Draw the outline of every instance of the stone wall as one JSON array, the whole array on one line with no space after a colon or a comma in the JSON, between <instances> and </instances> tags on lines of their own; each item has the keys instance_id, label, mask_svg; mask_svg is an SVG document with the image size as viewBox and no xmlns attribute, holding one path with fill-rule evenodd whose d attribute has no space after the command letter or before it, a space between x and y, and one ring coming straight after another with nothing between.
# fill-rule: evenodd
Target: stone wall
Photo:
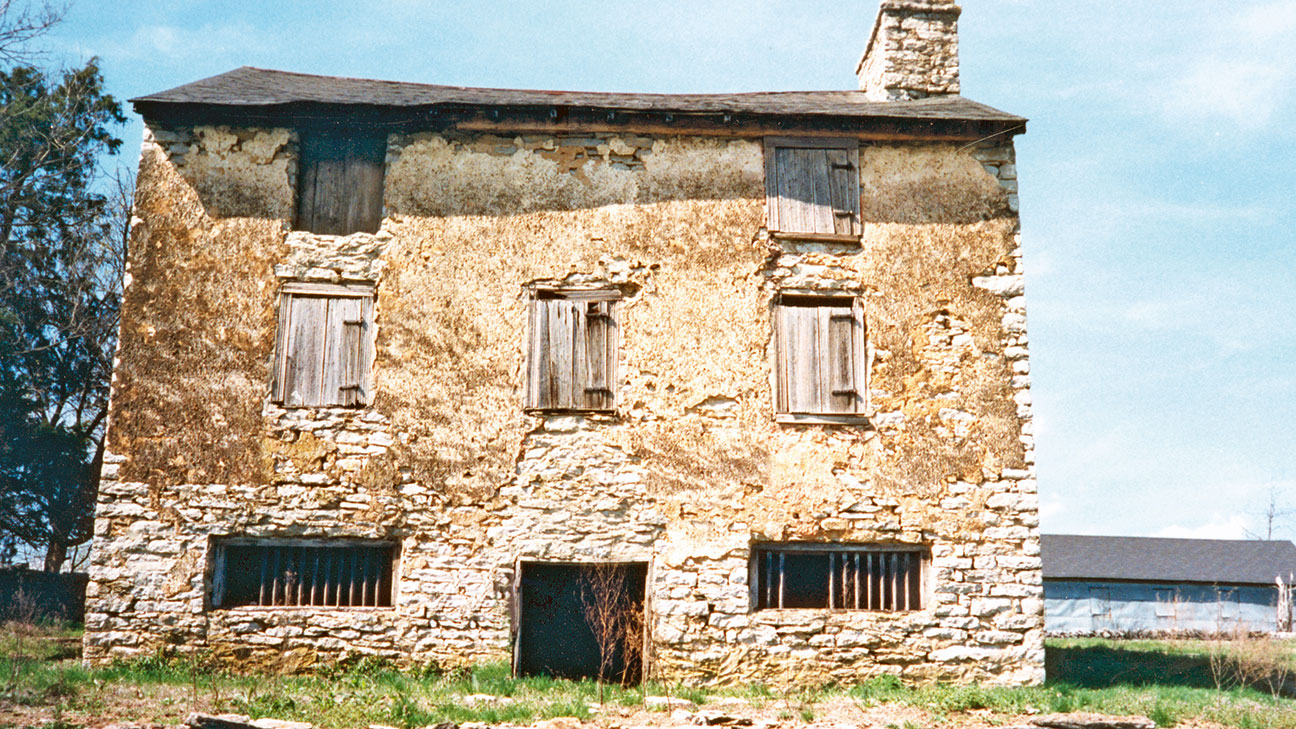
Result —
<instances>
[{"instance_id":1,"label":"stone wall","mask_svg":"<svg viewBox=\"0 0 1296 729\"><path fill-rule=\"evenodd\" d=\"M860 89L866 92L871 99L882 101L924 98L935 95L958 94L960 90L957 23L961 8L952 0L883 0L869 42L857 68Z\"/></svg>"},{"instance_id":2,"label":"stone wall","mask_svg":"<svg viewBox=\"0 0 1296 729\"><path fill-rule=\"evenodd\" d=\"M611 135L507 137L446 132L390 137L383 223L379 233L332 237L291 231L296 142L289 130L203 128L146 131L121 340L88 599L86 657L93 662L146 653L166 644L291 670L357 653L448 665L509 657L510 591L519 561L648 561L653 668L661 677L694 681L850 681L885 671L913 679L958 678L1025 684L1042 680L1042 601L1021 259L1012 146L866 143L860 148L863 244L797 243L765 232L762 149L759 140ZM225 536L377 538L399 543L398 592L392 608L209 608L212 539ZM376 283L374 401L364 408L283 408L267 401L278 285L296 280ZM868 425L776 425L770 374L771 302L782 289L848 293L861 299L868 330ZM578 283L617 287L623 294L617 408L613 415L534 415L522 411L528 286ZM748 560L754 543L787 541L917 544L930 550L928 607L911 613L753 610Z\"/></svg>"}]
</instances>

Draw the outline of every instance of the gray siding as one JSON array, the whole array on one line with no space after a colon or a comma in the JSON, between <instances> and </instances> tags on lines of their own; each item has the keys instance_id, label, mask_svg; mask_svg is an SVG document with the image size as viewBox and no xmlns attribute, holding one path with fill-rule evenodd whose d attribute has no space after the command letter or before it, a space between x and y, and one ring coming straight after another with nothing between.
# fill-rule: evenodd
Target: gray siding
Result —
<instances>
[{"instance_id":1,"label":"gray siding","mask_svg":"<svg viewBox=\"0 0 1296 729\"><path fill-rule=\"evenodd\" d=\"M1277 589L1273 586L1221 586L1186 584L1044 580L1046 627L1047 632L1066 633L1087 633L1101 631L1194 631L1213 632L1241 627L1248 630L1272 632L1277 630Z\"/></svg>"}]
</instances>

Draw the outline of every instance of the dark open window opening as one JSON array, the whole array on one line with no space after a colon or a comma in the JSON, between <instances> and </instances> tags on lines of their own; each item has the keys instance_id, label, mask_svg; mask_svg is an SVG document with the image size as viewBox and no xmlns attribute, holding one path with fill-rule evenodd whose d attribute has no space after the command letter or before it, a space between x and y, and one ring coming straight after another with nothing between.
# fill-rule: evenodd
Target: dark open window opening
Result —
<instances>
[{"instance_id":1,"label":"dark open window opening","mask_svg":"<svg viewBox=\"0 0 1296 729\"><path fill-rule=\"evenodd\" d=\"M767 138L765 142L766 189L769 230L795 238L858 241L860 233L859 141L853 139Z\"/></svg>"},{"instance_id":2,"label":"dark open window opening","mask_svg":"<svg viewBox=\"0 0 1296 729\"><path fill-rule=\"evenodd\" d=\"M577 564L522 563L515 587L514 638L514 668L519 676L540 675L575 679L600 677L604 680L628 684L638 683L643 675L644 618L647 570L647 563L630 563L595 565ZM620 630L604 632L602 642L594 612L599 605L623 617L624 621L612 621Z\"/></svg>"},{"instance_id":3,"label":"dark open window opening","mask_svg":"<svg viewBox=\"0 0 1296 729\"><path fill-rule=\"evenodd\" d=\"M299 184L296 229L324 235L346 235L358 232L376 233L382 221L386 135L353 130L309 129L300 132L298 176Z\"/></svg>"},{"instance_id":4,"label":"dark open window opening","mask_svg":"<svg viewBox=\"0 0 1296 729\"><path fill-rule=\"evenodd\" d=\"M923 572L926 558L923 550L867 546L778 545L758 547L753 550L757 609L784 608L817 608L895 612L919 610L924 608Z\"/></svg>"},{"instance_id":5,"label":"dark open window opening","mask_svg":"<svg viewBox=\"0 0 1296 729\"><path fill-rule=\"evenodd\" d=\"M611 411L614 406L618 344L617 330L620 292L613 290L541 290L534 292L529 303L529 331L526 404L528 409L550 411Z\"/></svg>"},{"instance_id":6,"label":"dark open window opening","mask_svg":"<svg viewBox=\"0 0 1296 729\"><path fill-rule=\"evenodd\" d=\"M865 413L865 324L861 303L854 297L819 296L784 294L779 296L775 306L776 382L777 412L781 414L820 416L859 416Z\"/></svg>"},{"instance_id":7,"label":"dark open window opening","mask_svg":"<svg viewBox=\"0 0 1296 729\"><path fill-rule=\"evenodd\" d=\"M295 407L330 406L358 406L368 402L369 364L372 354L373 287L369 286L346 286L329 284L293 283L285 285L280 295L278 330L271 390L272 401Z\"/></svg>"},{"instance_id":8,"label":"dark open window opening","mask_svg":"<svg viewBox=\"0 0 1296 729\"><path fill-rule=\"evenodd\" d=\"M397 551L395 544L377 542L348 542L340 544L289 542L266 543L231 541L215 544L211 602L213 608L256 607L390 607L393 603L393 574Z\"/></svg>"}]
</instances>

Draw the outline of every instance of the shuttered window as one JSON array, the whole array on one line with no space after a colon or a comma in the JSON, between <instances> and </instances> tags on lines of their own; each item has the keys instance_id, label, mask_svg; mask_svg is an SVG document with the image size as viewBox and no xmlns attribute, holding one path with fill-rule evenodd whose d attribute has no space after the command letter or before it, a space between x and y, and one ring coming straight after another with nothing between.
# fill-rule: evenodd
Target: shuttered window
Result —
<instances>
[{"instance_id":1,"label":"shuttered window","mask_svg":"<svg viewBox=\"0 0 1296 729\"><path fill-rule=\"evenodd\" d=\"M533 294L529 308L529 327L527 407L531 409L562 411L604 411L613 409L617 359L617 319L619 292L602 290L584 291L538 291Z\"/></svg>"},{"instance_id":2,"label":"shuttered window","mask_svg":"<svg viewBox=\"0 0 1296 729\"><path fill-rule=\"evenodd\" d=\"M373 289L369 287L302 283L286 285L280 295L277 344L272 386L272 399L286 406L353 406L369 402L368 384L372 342Z\"/></svg>"},{"instance_id":3,"label":"shuttered window","mask_svg":"<svg viewBox=\"0 0 1296 729\"><path fill-rule=\"evenodd\" d=\"M924 579L925 550L864 545L772 545L753 549L757 609L782 608L818 608L893 612L919 610L924 607Z\"/></svg>"},{"instance_id":4,"label":"shuttered window","mask_svg":"<svg viewBox=\"0 0 1296 729\"><path fill-rule=\"evenodd\" d=\"M766 138L765 149L768 226L771 231L796 237L851 240L857 240L860 235L859 145L856 140Z\"/></svg>"},{"instance_id":5,"label":"shuttered window","mask_svg":"<svg viewBox=\"0 0 1296 729\"><path fill-rule=\"evenodd\" d=\"M784 414L823 415L859 415L864 413L864 368L865 334L862 310L856 298L782 295L775 308L777 374L776 383L778 412Z\"/></svg>"},{"instance_id":6,"label":"shuttered window","mask_svg":"<svg viewBox=\"0 0 1296 729\"><path fill-rule=\"evenodd\" d=\"M253 540L214 544L213 555L211 606L218 608L249 606L270 607L387 607L393 604L393 569L396 552L395 545L381 542L347 542L335 544L312 542L285 542L259 543Z\"/></svg>"},{"instance_id":7,"label":"shuttered window","mask_svg":"<svg viewBox=\"0 0 1296 729\"><path fill-rule=\"evenodd\" d=\"M300 135L298 175L299 187L296 229L326 235L345 235L357 232L377 232L382 220L386 136L367 133L305 130Z\"/></svg>"}]
</instances>

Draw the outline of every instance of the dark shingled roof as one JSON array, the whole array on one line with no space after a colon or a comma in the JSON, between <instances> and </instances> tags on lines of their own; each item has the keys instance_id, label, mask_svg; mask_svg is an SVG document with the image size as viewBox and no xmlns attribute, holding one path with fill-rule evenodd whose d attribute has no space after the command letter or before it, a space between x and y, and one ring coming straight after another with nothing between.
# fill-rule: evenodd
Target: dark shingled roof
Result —
<instances>
[{"instance_id":1,"label":"dark shingled roof","mask_svg":"<svg viewBox=\"0 0 1296 729\"><path fill-rule=\"evenodd\" d=\"M131 100L141 114L175 105L211 105L260 109L306 104L378 107L392 109L444 107L542 107L565 106L629 112L666 112L682 114L729 113L737 114L977 121L1022 125L1026 120L959 96L934 97L920 100L883 102L869 101L861 91L821 91L720 94L653 94L491 89L332 77L246 67Z\"/></svg>"},{"instance_id":2,"label":"dark shingled roof","mask_svg":"<svg viewBox=\"0 0 1296 729\"><path fill-rule=\"evenodd\" d=\"M1229 540L1061 535L1041 535L1041 552L1044 579L1077 579L1158 582L1189 582L1219 584L1272 584L1280 574L1286 582L1296 570L1296 545L1289 541Z\"/></svg>"}]
</instances>

